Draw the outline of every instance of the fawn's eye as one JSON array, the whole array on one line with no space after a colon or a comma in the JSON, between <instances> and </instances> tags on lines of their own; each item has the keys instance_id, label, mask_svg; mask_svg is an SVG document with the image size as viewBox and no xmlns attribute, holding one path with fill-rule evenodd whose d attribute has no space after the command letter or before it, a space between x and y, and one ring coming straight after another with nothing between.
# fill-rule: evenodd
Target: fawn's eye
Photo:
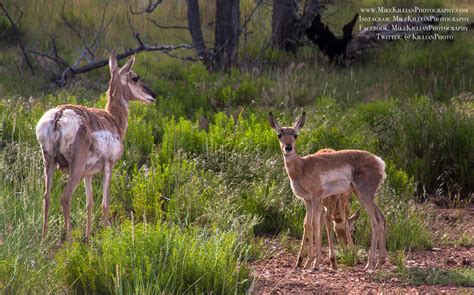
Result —
<instances>
[{"instance_id":1,"label":"fawn's eye","mask_svg":"<svg viewBox=\"0 0 474 295\"><path fill-rule=\"evenodd\" d=\"M282 134L280 133L278 133L278 138L281 138L282 136Z\"/></svg>"},{"instance_id":2,"label":"fawn's eye","mask_svg":"<svg viewBox=\"0 0 474 295\"><path fill-rule=\"evenodd\" d=\"M294 134L294 135L295 140L298 136L297 134Z\"/></svg>"},{"instance_id":3,"label":"fawn's eye","mask_svg":"<svg viewBox=\"0 0 474 295\"><path fill-rule=\"evenodd\" d=\"M132 81L136 83L136 81L137 83L139 79L138 75L137 77L133 77L132 80Z\"/></svg>"}]
</instances>

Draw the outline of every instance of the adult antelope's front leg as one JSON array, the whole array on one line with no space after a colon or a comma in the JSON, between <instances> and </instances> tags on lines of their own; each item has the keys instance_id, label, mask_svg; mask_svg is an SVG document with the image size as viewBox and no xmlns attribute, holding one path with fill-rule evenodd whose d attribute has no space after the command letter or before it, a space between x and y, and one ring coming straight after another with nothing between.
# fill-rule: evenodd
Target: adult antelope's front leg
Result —
<instances>
[{"instance_id":1,"label":"adult antelope's front leg","mask_svg":"<svg viewBox=\"0 0 474 295\"><path fill-rule=\"evenodd\" d=\"M304 228L303 235L297 260L296 267L300 266L305 255L304 254L307 250L308 256L308 260L304 267L308 268L314 259L314 252L312 220L313 218L312 206L312 202L305 200L306 214L304 222Z\"/></svg>"},{"instance_id":2,"label":"adult antelope's front leg","mask_svg":"<svg viewBox=\"0 0 474 295\"><path fill-rule=\"evenodd\" d=\"M317 270L321 262L322 243L321 234L321 218L323 207L321 202L319 199L315 198L312 203L313 220L312 229L313 227L312 233L313 231L314 244L315 250L315 255L313 251L313 257L315 256L315 259L313 268ZM307 263L308 264L304 267L309 268L311 262L309 258Z\"/></svg>"},{"instance_id":3,"label":"adult antelope's front leg","mask_svg":"<svg viewBox=\"0 0 474 295\"><path fill-rule=\"evenodd\" d=\"M110 186L112 173L113 163L106 161L103 172L104 173L103 186L103 191L102 208L103 212L102 218L104 227L108 227L109 225L109 216L110 192Z\"/></svg>"}]
</instances>

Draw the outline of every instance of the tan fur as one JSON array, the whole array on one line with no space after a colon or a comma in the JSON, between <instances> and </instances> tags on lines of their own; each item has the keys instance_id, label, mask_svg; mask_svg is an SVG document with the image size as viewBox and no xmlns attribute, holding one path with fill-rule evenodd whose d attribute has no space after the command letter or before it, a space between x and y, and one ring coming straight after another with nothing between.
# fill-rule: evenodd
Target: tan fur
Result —
<instances>
[{"instance_id":1,"label":"tan fur","mask_svg":"<svg viewBox=\"0 0 474 295\"><path fill-rule=\"evenodd\" d=\"M85 238L89 238L91 229L93 202L92 189L92 176L100 171L104 173L102 208L104 225L108 225L108 214L110 198L109 194L111 177L113 165L120 157L123 152L123 143L128 123L128 103L132 100L140 100L146 103L154 102L155 94L139 81L137 75L131 71L135 58L133 56L120 70L117 66L117 61L115 55L111 55L109 62L111 77L106 106L104 110L75 105L65 105L59 106L46 112L37 124L36 131L37 138L42 148L44 164L45 184L44 203L43 240L46 236L48 224L48 214L50 203L50 195L55 166L69 174L69 178L61 197L61 201L64 218L67 241L71 239L70 205L72 196L80 181L83 177L86 193L87 220Z\"/></svg>"},{"instance_id":2,"label":"tan fur","mask_svg":"<svg viewBox=\"0 0 474 295\"><path fill-rule=\"evenodd\" d=\"M349 216L350 212L350 206L351 192L349 192L329 197L323 200L323 203L326 209L324 215L329 217L334 224L334 229L336 233L336 237L343 247L349 246L353 246L352 232L353 226L351 223L357 219L358 215ZM314 154L319 154L332 153L336 151L332 149L320 149Z\"/></svg>"},{"instance_id":3,"label":"tan fur","mask_svg":"<svg viewBox=\"0 0 474 295\"><path fill-rule=\"evenodd\" d=\"M305 122L305 113L293 127L280 127L270 112L269 121L271 126L277 132L284 157L285 166L294 194L305 202L306 212L303 237L297 261L297 267L302 261L302 255L307 243L309 256L304 268L309 267L314 260L314 268L319 268L321 257L321 229L320 224L324 200L345 193L354 192L371 219L372 229L372 238L366 270L371 271L375 270L375 250L379 248L379 264L383 264L386 258L385 237L385 223L383 215L374 202L375 194L385 178L385 164L380 158L366 151L358 150L344 150L327 153L312 154L300 158L295 149L296 136Z\"/></svg>"}]
</instances>

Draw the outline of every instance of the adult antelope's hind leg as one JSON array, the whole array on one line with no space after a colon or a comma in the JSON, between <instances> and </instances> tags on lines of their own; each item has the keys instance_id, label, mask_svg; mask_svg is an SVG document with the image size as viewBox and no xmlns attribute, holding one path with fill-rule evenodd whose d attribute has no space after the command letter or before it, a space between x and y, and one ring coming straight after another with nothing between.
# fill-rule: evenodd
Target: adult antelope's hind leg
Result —
<instances>
[{"instance_id":1,"label":"adult antelope's hind leg","mask_svg":"<svg viewBox=\"0 0 474 295\"><path fill-rule=\"evenodd\" d=\"M359 200L364 208L367 212L371 221L371 246L369 251L368 260L367 264L365 268L368 272L372 272L375 270L376 258L376 251L378 242L379 234L379 223L376 214L375 207L376 207L373 196L365 193L361 191L356 187L356 193Z\"/></svg>"},{"instance_id":2,"label":"adult antelope's hind leg","mask_svg":"<svg viewBox=\"0 0 474 295\"><path fill-rule=\"evenodd\" d=\"M93 205L93 196L92 181L92 177L90 176L86 176L88 177L84 177L84 183L86 196L86 200L87 218L85 236L85 240L88 241L90 236L91 230L92 217Z\"/></svg>"},{"instance_id":3,"label":"adult antelope's hind leg","mask_svg":"<svg viewBox=\"0 0 474 295\"><path fill-rule=\"evenodd\" d=\"M61 196L61 202L65 225L66 235L66 240L71 242L71 230L70 209L72 196L82 177L90 146L90 140L88 136L88 133L84 126L80 126L76 135L76 137L71 147L70 153L73 157L69 166L69 178L67 183Z\"/></svg>"},{"instance_id":4,"label":"adult antelope's hind leg","mask_svg":"<svg viewBox=\"0 0 474 295\"><path fill-rule=\"evenodd\" d=\"M44 167L45 190L44 195L44 202L43 207L44 213L43 217L42 238L44 240L47 234L48 226L48 218L50 203L50 198L52 183L54 175L55 167L55 163L54 158L47 156L47 152L43 151Z\"/></svg>"},{"instance_id":5,"label":"adult antelope's hind leg","mask_svg":"<svg viewBox=\"0 0 474 295\"><path fill-rule=\"evenodd\" d=\"M109 214L110 192L110 186L112 173L113 163L106 161L104 167L103 192L102 207L103 213L102 218L104 227L108 227L109 225Z\"/></svg>"},{"instance_id":6,"label":"adult antelope's hind leg","mask_svg":"<svg viewBox=\"0 0 474 295\"><path fill-rule=\"evenodd\" d=\"M374 209L375 209L377 220L378 218L378 223L379 227L378 228L378 241L379 259L376 266L378 268L385 263L387 253L385 241L386 228L385 227L385 219L380 209L375 205Z\"/></svg>"}]
</instances>

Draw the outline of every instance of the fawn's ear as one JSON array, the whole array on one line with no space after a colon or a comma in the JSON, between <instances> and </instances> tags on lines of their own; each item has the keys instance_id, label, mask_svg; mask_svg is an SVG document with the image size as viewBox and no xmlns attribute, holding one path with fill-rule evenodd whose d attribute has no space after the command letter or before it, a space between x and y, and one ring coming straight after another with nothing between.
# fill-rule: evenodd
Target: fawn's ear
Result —
<instances>
[{"instance_id":1,"label":"fawn's ear","mask_svg":"<svg viewBox=\"0 0 474 295\"><path fill-rule=\"evenodd\" d=\"M302 114L294 125L293 127L295 131L296 135L299 131L299 129L303 127L305 123L305 120L306 114L304 111L303 114Z\"/></svg>"},{"instance_id":2,"label":"fawn's ear","mask_svg":"<svg viewBox=\"0 0 474 295\"><path fill-rule=\"evenodd\" d=\"M268 117L270 126L278 133L280 133L281 128L280 127L278 123L274 117L272 113L273 112L270 112Z\"/></svg>"},{"instance_id":3,"label":"fawn's ear","mask_svg":"<svg viewBox=\"0 0 474 295\"><path fill-rule=\"evenodd\" d=\"M126 73L130 71L132 68L135 62L135 58L136 54L134 54L120 70L120 74Z\"/></svg>"},{"instance_id":4,"label":"fawn's ear","mask_svg":"<svg viewBox=\"0 0 474 295\"><path fill-rule=\"evenodd\" d=\"M117 69L117 60L115 52L116 51L112 51L112 52L109 58L109 67L110 73L112 76L113 72Z\"/></svg>"}]
</instances>

